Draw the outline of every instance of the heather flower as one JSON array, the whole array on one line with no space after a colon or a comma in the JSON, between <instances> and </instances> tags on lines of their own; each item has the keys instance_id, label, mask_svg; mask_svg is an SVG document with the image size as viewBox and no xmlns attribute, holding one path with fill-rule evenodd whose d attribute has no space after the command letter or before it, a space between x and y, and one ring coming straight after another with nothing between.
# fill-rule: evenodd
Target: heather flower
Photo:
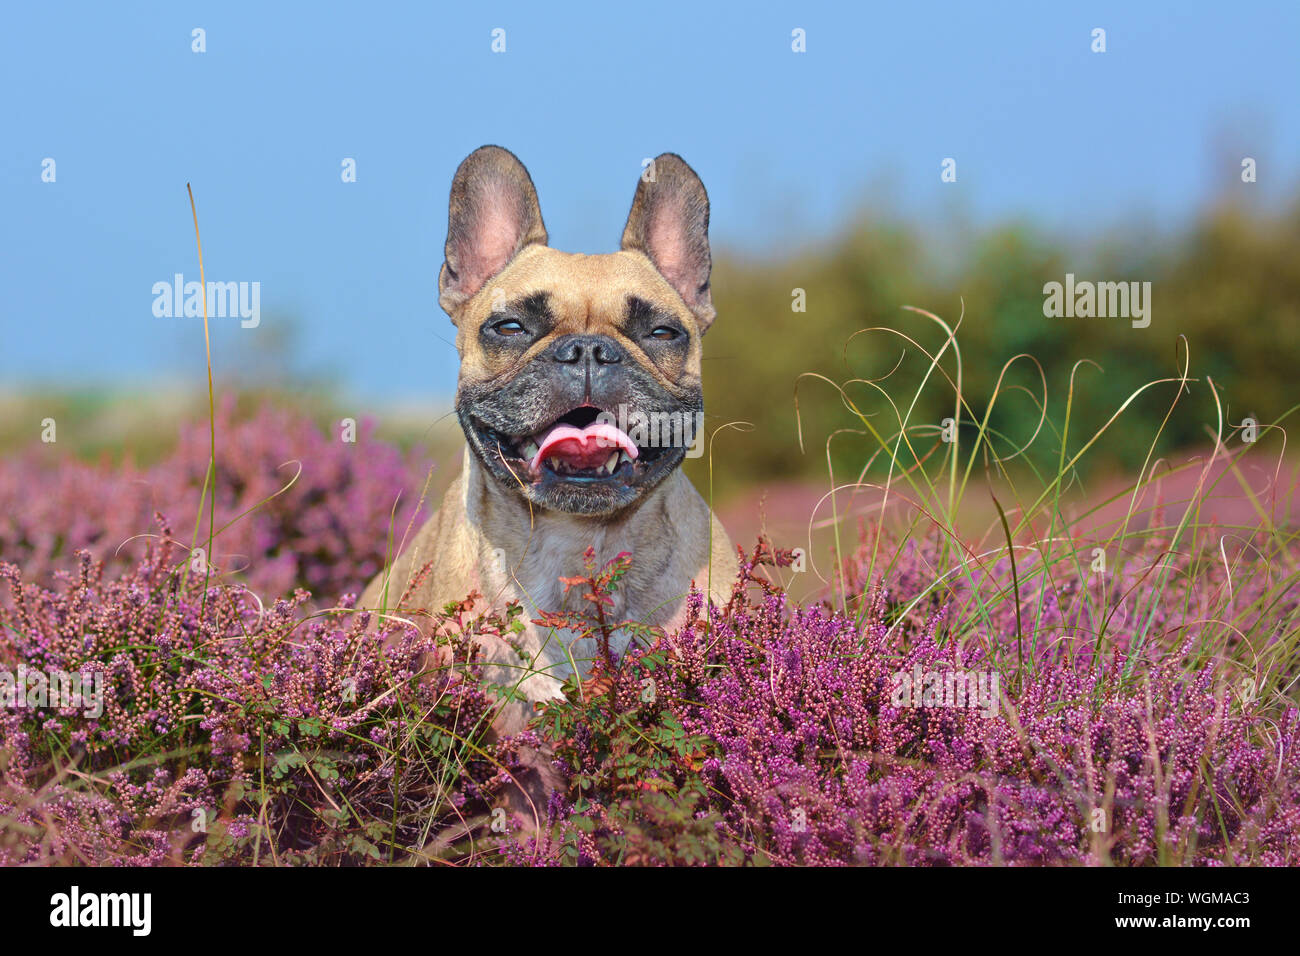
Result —
<instances>
[{"instance_id":1,"label":"heather flower","mask_svg":"<svg viewBox=\"0 0 1300 956\"><path fill-rule=\"evenodd\" d=\"M402 626L377 633L366 629L368 615L341 613L304 618L305 590L267 607L242 586L204 588L196 575L186 587L176 565L177 545L161 520L137 567L117 580L106 580L102 565L81 552L81 574L54 592L26 582L16 566L0 563L0 666L106 672L104 712L64 711L56 721L37 708L0 709L0 813L16 838L0 844L0 863L116 861L135 865L250 860L261 852L312 863L373 856L380 819L391 837L415 839L431 812L451 812L450 796L489 793L494 766L512 757L510 743L478 744L490 721L492 694L480 682L475 649L454 634L439 658L433 640ZM429 807L393 829L390 781L399 758L406 793ZM327 815L333 803L375 815L357 833L339 829L342 821ZM274 848L267 828L251 823L268 810L274 821ZM68 754L75 756L76 774L64 770ZM315 801L323 807L319 815L302 812ZM260 806L263 787L270 805Z\"/></svg>"},{"instance_id":2,"label":"heather flower","mask_svg":"<svg viewBox=\"0 0 1300 956\"><path fill-rule=\"evenodd\" d=\"M206 560L226 580L240 580L256 592L276 596L301 586L326 603L351 590L359 592L382 567L390 528L400 537L410 523L422 520L418 492L430 464L416 455L405 455L374 438L373 421L360 421L355 444L337 440L300 415L265 407L248 419L241 419L232 400L219 405L215 424L218 438L215 527L221 530ZM152 515L159 510L178 528L192 529L199 511L210 455L209 428L205 421L182 428L175 452L147 470L127 464L117 471L72 461L49 461L42 446L0 464L0 558L21 567L27 580L51 585L78 550L88 550L112 575L131 569L141 550L138 536L152 533ZM205 547L208 519L201 522Z\"/></svg>"},{"instance_id":3,"label":"heather flower","mask_svg":"<svg viewBox=\"0 0 1300 956\"><path fill-rule=\"evenodd\" d=\"M1023 680L1009 665L1018 663L1013 628L993 627L954 638L950 624L956 596L924 613L902 614L933 577L905 572L892 588L874 587L854 617L818 604L799 608L769 587L755 598L739 588L730 606L705 608L701 596L691 598L692 622L662 642L666 654L631 652L619 665L620 680L633 684L651 672L671 707L650 719L623 709L622 719L643 719L643 734L678 720L686 738L708 752L695 771L677 766L670 787L704 797L698 813L716 815L718 843L782 864L1013 864L1294 863L1300 859L1300 754L1296 748L1300 714L1286 706L1275 725L1236 705L1213 662L1191 673L1181 664L1198 642L1194 619L1188 618L1178 641L1146 645L1136 679L1124 680L1128 659L1122 639L1105 655L1084 636L1037 641ZM569 769L582 782L576 802L537 849L550 861L611 862L630 852L626 820L644 817L644 806L611 817L610 745L594 746L590 725L563 742ZM994 718L972 708L895 706L888 691L896 674L941 669L1004 670L1006 693ZM1068 596L1057 596L1060 616L1078 618L1082 612Z\"/></svg>"},{"instance_id":4,"label":"heather flower","mask_svg":"<svg viewBox=\"0 0 1300 956\"><path fill-rule=\"evenodd\" d=\"M219 431L231 453L218 470L218 527L285 484L280 463L302 460L299 482L222 533L211 556L221 575L186 574L190 556L151 506L162 501L190 528L207 464L207 430L186 433L174 457L143 473L21 463L0 465L0 667L103 678L103 708L0 706L0 864L366 863L432 860L548 865L773 863L843 865L1300 864L1300 714L1290 693L1294 675L1254 672L1255 662L1290 660L1300 589L1279 586L1276 553L1261 539L1208 559L1149 534L1103 577L1074 561L1018 550L1016 581L1006 559L960 564L940 539L867 537L842 563L836 602L795 603L764 576L791 556L763 544L746 560L730 601L720 608L691 593L684 625L672 634L602 618L600 596L627 570L628 555L564 580L594 597L581 612L543 612L540 621L597 636L602 659L512 740L488 733L501 693L484 682L473 635L511 632L517 609L491 613L474 597L445 611L433 637L399 624L378 631L354 595L380 563L396 492L420 484L413 462L373 442L362 455L275 411L239 423L227 407ZM541 831L486 825L528 770L522 751L544 753L568 784L544 803ZM610 632L625 627L636 639L622 656L610 652ZM967 686L984 708L950 695ZM238 552L252 557L243 571L230 571Z\"/></svg>"}]
</instances>

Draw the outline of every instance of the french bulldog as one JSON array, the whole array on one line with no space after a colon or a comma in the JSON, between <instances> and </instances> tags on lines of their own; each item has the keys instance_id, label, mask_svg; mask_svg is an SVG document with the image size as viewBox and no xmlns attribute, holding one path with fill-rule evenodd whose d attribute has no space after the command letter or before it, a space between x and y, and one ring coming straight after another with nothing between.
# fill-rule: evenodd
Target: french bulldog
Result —
<instances>
[{"instance_id":1,"label":"french bulldog","mask_svg":"<svg viewBox=\"0 0 1300 956\"><path fill-rule=\"evenodd\" d=\"M716 316L710 293L709 203L697 174L677 154L661 154L641 174L618 252L593 256L551 250L531 176L511 151L484 145L461 162L451 185L445 257L439 276L440 303L455 325L460 366L455 408L466 442L462 469L437 510L388 568L369 584L358 605L410 620L429 621L444 606L477 591L494 608L518 599L528 625L520 640L528 661L502 640L484 638L483 659L488 680L514 687L521 699L503 709L495 731L513 734L532 716L532 703L560 695L563 681L577 669L581 675L599 651L595 640L531 624L540 612L589 607L577 587L566 594L560 577L581 574L588 547L601 567L622 552L631 553L631 570L619 581L608 616L671 629L682 623L692 582L717 602L726 598L737 573L737 558L724 530L678 466L702 441L701 340ZM627 638L615 635L614 652L626 650Z\"/></svg>"}]
</instances>

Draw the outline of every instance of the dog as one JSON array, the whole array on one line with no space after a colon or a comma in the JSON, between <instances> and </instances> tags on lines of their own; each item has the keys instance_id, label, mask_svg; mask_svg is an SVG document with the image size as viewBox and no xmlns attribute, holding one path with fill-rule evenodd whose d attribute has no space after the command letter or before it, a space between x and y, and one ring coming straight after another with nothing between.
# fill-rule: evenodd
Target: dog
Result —
<instances>
[{"instance_id":1,"label":"dog","mask_svg":"<svg viewBox=\"0 0 1300 956\"><path fill-rule=\"evenodd\" d=\"M724 601L738 572L737 555L715 516L679 468L693 443L698 449L702 435L701 340L716 316L710 291L709 202L702 181L680 156L667 152L653 160L640 177L618 252L592 256L551 250L532 179L522 163L507 149L484 145L461 162L451 185L445 257L439 276L440 304L452 319L461 363L454 407L466 440L463 467L437 510L388 569L371 582L357 605L408 619L430 620L442 608L477 591L494 608L518 599L526 612L521 654L502 639L482 638L485 678L514 688L518 699L497 717L496 732L515 733L532 717L533 703L560 696L565 679L597 658L597 641L532 624L539 612L589 608L577 587L567 593L559 578L582 573L586 549L592 548L599 566L627 551L632 565L613 593L608 617L672 629L683 623L691 584ZM612 649L621 654L629 641L616 634ZM654 418L673 428L638 428Z\"/></svg>"}]
</instances>

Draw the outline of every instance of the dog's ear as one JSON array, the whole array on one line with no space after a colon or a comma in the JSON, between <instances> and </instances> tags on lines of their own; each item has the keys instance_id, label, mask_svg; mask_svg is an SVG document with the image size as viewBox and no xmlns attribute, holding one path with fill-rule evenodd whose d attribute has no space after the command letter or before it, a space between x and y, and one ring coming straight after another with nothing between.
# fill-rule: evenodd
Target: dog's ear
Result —
<instances>
[{"instance_id":1,"label":"dog's ear","mask_svg":"<svg viewBox=\"0 0 1300 956\"><path fill-rule=\"evenodd\" d=\"M622 238L622 250L642 252L678 293L695 316L702 333L707 330L716 315L710 292L711 255L708 241L709 203L707 193L697 174L679 155L664 152L643 171Z\"/></svg>"},{"instance_id":2,"label":"dog's ear","mask_svg":"<svg viewBox=\"0 0 1300 956\"><path fill-rule=\"evenodd\" d=\"M548 239L534 185L525 167L511 152L500 147L488 145L475 150L458 167L451 186L445 258L439 277L440 304L456 322L455 311L530 244L546 245Z\"/></svg>"}]
</instances>

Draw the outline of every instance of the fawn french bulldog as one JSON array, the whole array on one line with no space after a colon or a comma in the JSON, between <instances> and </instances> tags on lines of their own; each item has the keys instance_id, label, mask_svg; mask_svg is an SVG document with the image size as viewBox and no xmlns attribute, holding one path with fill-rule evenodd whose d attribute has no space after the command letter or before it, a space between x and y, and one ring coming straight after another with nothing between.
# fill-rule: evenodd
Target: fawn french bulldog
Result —
<instances>
[{"instance_id":1,"label":"fawn french bulldog","mask_svg":"<svg viewBox=\"0 0 1300 956\"><path fill-rule=\"evenodd\" d=\"M623 551L632 553L631 569L618 586L609 616L672 628L681 622L692 581L723 600L737 573L737 559L725 532L679 468L692 443L702 442L701 340L716 315L711 300L707 193L695 172L676 154L661 154L640 178L618 252L599 255L570 254L550 249L533 182L522 163L506 149L485 145L461 162L452 182L444 263L439 276L440 303L456 327L460 367L455 409L466 440L463 468L435 514L366 590L359 605L416 620L476 591L493 607L519 599L527 622L541 611L583 607L578 588L566 595L559 578L581 573L588 546L602 565ZM516 732L530 716L530 703L558 695L566 677L596 657L596 641L528 624L522 642L528 661L501 640L485 638L483 658L491 681L515 686L522 697L498 718L498 732Z\"/></svg>"}]
</instances>

